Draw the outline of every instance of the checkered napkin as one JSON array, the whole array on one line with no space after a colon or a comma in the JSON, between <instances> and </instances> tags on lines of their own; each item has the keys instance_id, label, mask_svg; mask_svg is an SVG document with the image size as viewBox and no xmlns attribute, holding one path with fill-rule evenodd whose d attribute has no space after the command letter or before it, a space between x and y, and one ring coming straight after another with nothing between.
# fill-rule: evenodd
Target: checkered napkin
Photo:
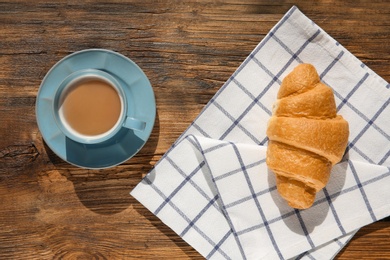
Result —
<instances>
[{"instance_id":1,"label":"checkered napkin","mask_svg":"<svg viewBox=\"0 0 390 260\"><path fill-rule=\"evenodd\" d=\"M390 85L373 72L319 27L306 17L294 5L265 37L210 101L197 118L156 165L136 187L131 194L207 259L330 259L344 246L359 228L390 215L390 129L389 119ZM334 89L338 112L349 122L350 132L348 151L341 162L334 167L328 185L318 193L314 205L306 210L291 209L280 197L276 190L274 175L266 168L265 157L267 141L266 128L281 80L299 63L312 63L317 68L322 81Z\"/></svg>"}]
</instances>

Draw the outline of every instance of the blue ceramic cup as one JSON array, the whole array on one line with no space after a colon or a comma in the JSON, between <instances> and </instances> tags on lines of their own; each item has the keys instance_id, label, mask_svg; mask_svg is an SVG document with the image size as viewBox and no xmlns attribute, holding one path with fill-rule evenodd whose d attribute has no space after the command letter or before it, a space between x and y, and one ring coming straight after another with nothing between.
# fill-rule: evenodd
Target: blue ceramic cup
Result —
<instances>
[{"instance_id":1,"label":"blue ceramic cup","mask_svg":"<svg viewBox=\"0 0 390 260\"><path fill-rule=\"evenodd\" d=\"M123 88L115 78L102 70L94 69L84 69L72 73L63 80L57 90L54 97L53 107L52 107L56 124L65 136L81 144L99 144L115 136L123 127L138 131L145 131L146 122L133 117L126 114L128 110L128 99ZM105 83L111 86L115 90L119 97L120 101L120 114L115 124L108 130L103 133L101 133L94 135L89 135L81 133L73 128L71 126L64 115L62 106L65 98L70 91L75 88L83 82L91 81L93 80L97 80Z\"/></svg>"}]
</instances>

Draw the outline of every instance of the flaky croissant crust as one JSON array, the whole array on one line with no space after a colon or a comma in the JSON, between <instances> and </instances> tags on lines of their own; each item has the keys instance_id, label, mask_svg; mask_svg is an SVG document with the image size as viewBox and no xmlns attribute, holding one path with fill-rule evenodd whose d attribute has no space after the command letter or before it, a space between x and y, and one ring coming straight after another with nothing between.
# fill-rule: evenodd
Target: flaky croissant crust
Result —
<instances>
[{"instance_id":1,"label":"flaky croissant crust","mask_svg":"<svg viewBox=\"0 0 390 260\"><path fill-rule=\"evenodd\" d=\"M278 98L273 107L273 114L268 123L267 134L269 141L267 152L267 165L276 175L277 188L279 193L288 202L291 207L301 209L309 208L313 203L317 192L325 187L329 179L331 169L333 165L340 161L345 151L348 142L349 130L348 122L336 113L336 105L332 89L321 82L315 68L310 64L300 64L289 74L283 80L278 93Z\"/></svg>"}]
</instances>

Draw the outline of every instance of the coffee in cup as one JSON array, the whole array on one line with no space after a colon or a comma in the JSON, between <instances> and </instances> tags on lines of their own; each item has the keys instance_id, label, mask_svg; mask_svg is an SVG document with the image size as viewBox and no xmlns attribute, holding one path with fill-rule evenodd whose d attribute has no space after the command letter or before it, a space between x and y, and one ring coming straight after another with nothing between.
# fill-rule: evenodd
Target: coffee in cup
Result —
<instances>
[{"instance_id":1,"label":"coffee in cup","mask_svg":"<svg viewBox=\"0 0 390 260\"><path fill-rule=\"evenodd\" d=\"M91 79L85 79L79 82L73 84L73 86L69 88L60 101L60 115L67 124L75 131L83 135L91 136L103 134L111 129L117 122L119 120L122 108L122 102L120 97L115 88L103 80L93 78Z\"/></svg>"},{"instance_id":2,"label":"coffee in cup","mask_svg":"<svg viewBox=\"0 0 390 260\"><path fill-rule=\"evenodd\" d=\"M92 69L86 69L71 74L63 81L56 94L54 105L55 116L58 125L65 135L74 140L83 143L98 143L106 140L113 136L122 126L139 131L143 131L145 127L145 122L126 115L127 108L127 104L124 92L121 86L113 76L100 70Z\"/></svg>"}]
</instances>

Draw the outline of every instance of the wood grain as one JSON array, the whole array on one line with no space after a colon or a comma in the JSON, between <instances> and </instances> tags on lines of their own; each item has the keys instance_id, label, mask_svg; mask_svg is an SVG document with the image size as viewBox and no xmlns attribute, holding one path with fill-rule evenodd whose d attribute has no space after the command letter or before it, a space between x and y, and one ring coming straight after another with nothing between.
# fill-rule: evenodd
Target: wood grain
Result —
<instances>
[{"instance_id":1,"label":"wood grain","mask_svg":"<svg viewBox=\"0 0 390 260\"><path fill-rule=\"evenodd\" d=\"M188 127L204 106L272 27L294 4L309 17L383 78L390 82L390 21L390 4L386 1L290 1L229 0L225 1L138 1L0 1L0 198L0 259L135 259L201 259L200 255L164 224L128 194L153 166L183 131ZM40 82L50 68L60 59L72 52L89 48L107 48L124 54L139 64L148 76L155 91L158 115L151 138L138 155L120 166L104 170L85 170L69 165L56 156L42 140L35 121L35 101ZM390 259L390 221L380 221L361 229L337 258L342 259Z\"/></svg>"}]
</instances>

